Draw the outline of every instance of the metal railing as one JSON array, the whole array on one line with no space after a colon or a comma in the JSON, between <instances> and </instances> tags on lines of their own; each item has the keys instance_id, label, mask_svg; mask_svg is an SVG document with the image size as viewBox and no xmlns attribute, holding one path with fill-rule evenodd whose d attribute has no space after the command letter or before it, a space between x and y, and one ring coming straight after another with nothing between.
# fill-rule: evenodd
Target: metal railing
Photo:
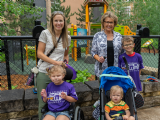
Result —
<instances>
[{"instance_id":1,"label":"metal railing","mask_svg":"<svg viewBox=\"0 0 160 120\"><path fill-rule=\"evenodd\" d=\"M27 77L30 72L31 67L35 66L36 64L35 60L30 60L30 64L33 64L26 67L26 62L25 64L26 59L25 56L26 52L24 48L25 44L30 44L31 46L38 45L38 39L37 37L29 36L0 36L0 39L4 42L4 46L0 51L1 53L2 51L5 55L5 63L0 62L1 72L1 88L3 88L3 86L7 86L8 87L7 89L9 90L14 89L15 85L12 84L16 84L18 85L19 83L12 82L12 79L16 79L15 78L11 78L11 75L18 75L16 76L24 75L25 77L25 79L23 78L25 84ZM149 54L142 56L144 62L145 61L149 61L149 62L145 64L154 63L154 61L157 61L154 66L156 66L154 68L158 69L158 78L160 78L160 35L151 35L148 37L142 37L138 35L137 36L133 36L135 39L135 47L134 51L141 54L141 38L159 38L157 39L158 47L158 51L156 54L157 57L153 56L151 61L148 60L151 58L146 58ZM81 57L75 62L70 56L70 62L75 69L77 70L82 69L80 70L88 69L91 74L94 75L94 64L88 64L84 63L85 55L85 48L81 48L83 49L77 49L80 50ZM72 41L77 40L88 40L92 41L93 37L94 36L71 36ZM70 53L72 54L71 50L73 47L70 49ZM21 77L17 78L18 79ZM3 78L3 82L2 80Z\"/></svg>"}]
</instances>

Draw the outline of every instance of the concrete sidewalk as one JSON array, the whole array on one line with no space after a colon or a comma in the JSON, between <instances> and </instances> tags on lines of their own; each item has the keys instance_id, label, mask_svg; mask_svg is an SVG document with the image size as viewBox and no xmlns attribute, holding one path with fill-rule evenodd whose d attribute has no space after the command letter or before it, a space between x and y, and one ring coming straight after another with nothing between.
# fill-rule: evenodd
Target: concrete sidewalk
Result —
<instances>
[{"instance_id":1,"label":"concrete sidewalk","mask_svg":"<svg viewBox=\"0 0 160 120\"><path fill-rule=\"evenodd\" d=\"M155 106L157 107L153 107L144 109L139 109L137 110L138 120L160 120L160 106Z\"/></svg>"}]
</instances>

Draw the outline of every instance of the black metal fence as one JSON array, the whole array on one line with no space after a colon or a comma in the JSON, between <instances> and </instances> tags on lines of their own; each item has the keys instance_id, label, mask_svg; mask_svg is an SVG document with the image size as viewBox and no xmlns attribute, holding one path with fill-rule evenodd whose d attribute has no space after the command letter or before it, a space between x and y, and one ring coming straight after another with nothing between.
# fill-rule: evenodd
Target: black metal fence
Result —
<instances>
[{"instance_id":1,"label":"black metal fence","mask_svg":"<svg viewBox=\"0 0 160 120\"><path fill-rule=\"evenodd\" d=\"M0 71L0 84L1 82L0 90L7 90L24 88L30 88L24 84L27 82L28 73L29 75L31 68L35 66L36 64L35 49L38 42L38 41L37 37L29 36L0 36L1 41L5 44L4 45L1 49L0 52L1 53L3 53L3 55L1 54ZM149 49L142 49L141 46L141 38L146 38L146 37L139 36L137 35L138 36L133 36L135 39L135 47L134 51L139 53L141 54L143 59L144 65L149 67L149 69L153 69L157 70L158 74L158 78L160 78L160 35L152 35L148 37L147 38L158 38L154 40L158 47L157 47L155 55L154 54L150 49L150 53L149 54ZM70 51L69 64L74 67L75 70L80 70L82 71L86 69L93 75L91 79L95 79L94 74L94 63L90 61L86 62L85 60L86 54L85 55L86 50L86 46L79 47L77 53L77 61L76 61L72 58L73 53L72 48L74 48L73 43L76 40L80 40L78 41L82 42L82 40L89 40L90 42L90 47L93 37L94 36L71 36L72 41L71 44ZM29 49L28 50L26 55L26 45L31 46L33 47ZM34 86L29 86L32 87Z\"/></svg>"}]
</instances>

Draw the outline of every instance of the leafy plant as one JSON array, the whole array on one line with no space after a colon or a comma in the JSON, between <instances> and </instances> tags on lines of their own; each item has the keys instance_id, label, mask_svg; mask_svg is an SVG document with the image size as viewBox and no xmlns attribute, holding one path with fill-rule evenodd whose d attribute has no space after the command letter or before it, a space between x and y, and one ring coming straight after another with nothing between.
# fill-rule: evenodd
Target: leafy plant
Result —
<instances>
[{"instance_id":1,"label":"leafy plant","mask_svg":"<svg viewBox=\"0 0 160 120\"><path fill-rule=\"evenodd\" d=\"M1 9L0 16L0 21L2 21L2 24L0 28L0 35L6 35L10 36L17 35L27 35L31 34L32 28L33 30L34 22L34 21L41 18L42 17L41 14L45 9L45 8L38 7L33 5L34 1L35 0L29 0L31 1L25 0L20 0L16 1L10 0L1 0L0 5L0 11Z\"/></svg>"},{"instance_id":2,"label":"leafy plant","mask_svg":"<svg viewBox=\"0 0 160 120\"><path fill-rule=\"evenodd\" d=\"M0 52L0 62L5 62L5 54L2 52Z\"/></svg>"},{"instance_id":3,"label":"leafy plant","mask_svg":"<svg viewBox=\"0 0 160 120\"><path fill-rule=\"evenodd\" d=\"M35 60L35 50L33 49L28 49L28 58L34 60Z\"/></svg>"},{"instance_id":4,"label":"leafy plant","mask_svg":"<svg viewBox=\"0 0 160 120\"><path fill-rule=\"evenodd\" d=\"M91 77L91 75L86 68L84 71L82 71L78 70L77 73L77 77L74 81L73 79L71 83L76 83L83 82L83 84L86 80L87 81L89 80L86 78Z\"/></svg>"},{"instance_id":5,"label":"leafy plant","mask_svg":"<svg viewBox=\"0 0 160 120\"><path fill-rule=\"evenodd\" d=\"M12 90L16 88L17 86L18 88L18 85L12 86L14 85L11 86ZM5 86L3 84L1 87L5 88ZM8 87L7 88L8 90Z\"/></svg>"},{"instance_id":6,"label":"leafy plant","mask_svg":"<svg viewBox=\"0 0 160 120\"><path fill-rule=\"evenodd\" d=\"M13 90L14 89L17 87L18 87L18 85L12 86L14 85L11 86Z\"/></svg>"},{"instance_id":7,"label":"leafy plant","mask_svg":"<svg viewBox=\"0 0 160 120\"><path fill-rule=\"evenodd\" d=\"M14 53L14 60L20 60L21 58L21 56L20 52L18 53Z\"/></svg>"}]
</instances>

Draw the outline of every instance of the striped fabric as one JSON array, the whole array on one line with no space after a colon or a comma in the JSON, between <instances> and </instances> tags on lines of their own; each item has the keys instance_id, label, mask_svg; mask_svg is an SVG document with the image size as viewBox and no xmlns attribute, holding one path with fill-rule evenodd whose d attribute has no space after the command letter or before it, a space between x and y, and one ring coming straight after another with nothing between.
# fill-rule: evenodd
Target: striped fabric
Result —
<instances>
[{"instance_id":1,"label":"striped fabric","mask_svg":"<svg viewBox=\"0 0 160 120\"><path fill-rule=\"evenodd\" d=\"M124 111L129 109L129 106L123 101L122 101L118 104L116 104L112 101L108 102L105 106L105 112L109 113L109 115L113 118L120 115L121 113L125 113L126 112Z\"/></svg>"}]
</instances>

